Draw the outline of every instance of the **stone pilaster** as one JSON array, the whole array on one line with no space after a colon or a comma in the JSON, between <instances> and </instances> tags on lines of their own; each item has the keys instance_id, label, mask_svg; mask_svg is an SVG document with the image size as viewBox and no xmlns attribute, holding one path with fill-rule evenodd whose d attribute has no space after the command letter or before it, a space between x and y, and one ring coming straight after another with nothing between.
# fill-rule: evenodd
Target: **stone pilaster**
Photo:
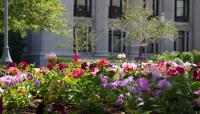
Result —
<instances>
[{"instance_id":1,"label":"stone pilaster","mask_svg":"<svg viewBox=\"0 0 200 114\"><path fill-rule=\"evenodd\" d=\"M96 5L95 16L95 30L97 35L97 39L96 46L95 56L106 56L110 55L108 53L108 44L109 40L108 39L108 20L109 4L109 0L96 0L95 3L96 1L95 7Z\"/></svg>"},{"instance_id":2,"label":"stone pilaster","mask_svg":"<svg viewBox=\"0 0 200 114\"><path fill-rule=\"evenodd\" d=\"M175 12L174 13L175 9L175 1L173 0L159 0L163 3L161 3L161 8L162 6L160 14L163 12L165 14L166 20L174 22L174 18ZM163 42L163 46L160 47L164 48L160 50L163 50L164 52L167 51L173 51L174 49L174 42L171 40L166 40L164 41Z\"/></svg>"},{"instance_id":3,"label":"stone pilaster","mask_svg":"<svg viewBox=\"0 0 200 114\"><path fill-rule=\"evenodd\" d=\"M193 13L192 11L193 18L192 22L193 26L193 47L191 48L198 50L200 50L200 44L199 46L200 42L200 30L199 32L200 28L200 6L199 8L200 4L200 0L193 0L193 8L192 6L193 10L192 9Z\"/></svg>"}]
</instances>

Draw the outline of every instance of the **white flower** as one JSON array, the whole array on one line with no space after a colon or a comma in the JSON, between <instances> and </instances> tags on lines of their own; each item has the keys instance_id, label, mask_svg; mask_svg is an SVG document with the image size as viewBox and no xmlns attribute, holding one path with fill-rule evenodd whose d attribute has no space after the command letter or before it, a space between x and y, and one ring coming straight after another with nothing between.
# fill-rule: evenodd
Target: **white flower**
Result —
<instances>
[{"instance_id":1,"label":"white flower","mask_svg":"<svg viewBox=\"0 0 200 114\"><path fill-rule=\"evenodd\" d=\"M122 53L120 53L119 55L118 53L118 57L119 59L126 58L126 54Z\"/></svg>"},{"instance_id":2,"label":"white flower","mask_svg":"<svg viewBox=\"0 0 200 114\"><path fill-rule=\"evenodd\" d=\"M4 92L4 91L0 86L0 94L3 94Z\"/></svg>"},{"instance_id":3,"label":"white flower","mask_svg":"<svg viewBox=\"0 0 200 114\"><path fill-rule=\"evenodd\" d=\"M53 52L50 53L45 55L45 58L50 59L56 59L57 57L57 55Z\"/></svg>"}]
</instances>

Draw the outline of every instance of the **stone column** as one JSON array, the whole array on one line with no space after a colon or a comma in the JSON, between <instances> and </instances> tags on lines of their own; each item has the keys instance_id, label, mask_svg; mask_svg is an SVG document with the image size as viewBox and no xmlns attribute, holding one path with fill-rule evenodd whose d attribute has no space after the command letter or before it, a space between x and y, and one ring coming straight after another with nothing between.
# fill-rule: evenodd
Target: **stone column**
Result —
<instances>
[{"instance_id":1,"label":"stone column","mask_svg":"<svg viewBox=\"0 0 200 114\"><path fill-rule=\"evenodd\" d=\"M200 4L200 0L193 0L193 7L191 9L193 8L192 12L193 18L192 22L193 28L192 32L193 30L193 45L192 49L199 50L200 50L200 44L199 46L200 40L200 30L199 32L200 28L200 6L199 8Z\"/></svg>"},{"instance_id":2,"label":"stone column","mask_svg":"<svg viewBox=\"0 0 200 114\"><path fill-rule=\"evenodd\" d=\"M96 47L95 56L99 56L99 57L103 56L107 56L109 55L108 48L109 39L108 38L108 24L107 26L108 20L109 4L109 0L96 0L95 3L96 1L95 18L95 26L97 37Z\"/></svg>"}]
</instances>

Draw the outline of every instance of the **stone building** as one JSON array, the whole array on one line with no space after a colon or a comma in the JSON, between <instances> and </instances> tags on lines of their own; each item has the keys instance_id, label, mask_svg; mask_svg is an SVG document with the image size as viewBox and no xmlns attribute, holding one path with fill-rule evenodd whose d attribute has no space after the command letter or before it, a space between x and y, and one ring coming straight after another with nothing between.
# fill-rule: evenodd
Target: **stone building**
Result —
<instances>
[{"instance_id":1,"label":"stone building","mask_svg":"<svg viewBox=\"0 0 200 114\"><path fill-rule=\"evenodd\" d=\"M119 17L122 13L123 5L126 0L61 0L64 5L68 8L68 13L64 16L69 23L71 28L73 28L73 21L71 17L75 17L84 21L85 19L91 23L91 29L95 31L97 35L97 40L95 50L91 55L93 57L103 57L114 56L118 53L123 52L130 56L138 55L138 46L133 44L128 44L124 43L122 39L127 37L126 31L123 31L119 29L113 30L109 29L107 23L112 19ZM148 54L159 53L164 50L173 51L189 51L194 49L199 50L200 48L200 0L129 0L130 4L137 5L145 2L144 7L149 7L153 9L154 15L159 16L164 12L166 19L174 21L179 30L179 38L175 41L166 41L161 44L151 44L145 49L145 53ZM45 64L44 55L51 52L55 52L59 56L73 56L73 44L66 39L51 33L41 32L34 33L29 31L27 43L30 44L26 48L26 52L29 56L31 60L41 65ZM63 48L58 48L60 43L68 45L67 47ZM85 56L84 52L80 54L83 58Z\"/></svg>"}]
</instances>

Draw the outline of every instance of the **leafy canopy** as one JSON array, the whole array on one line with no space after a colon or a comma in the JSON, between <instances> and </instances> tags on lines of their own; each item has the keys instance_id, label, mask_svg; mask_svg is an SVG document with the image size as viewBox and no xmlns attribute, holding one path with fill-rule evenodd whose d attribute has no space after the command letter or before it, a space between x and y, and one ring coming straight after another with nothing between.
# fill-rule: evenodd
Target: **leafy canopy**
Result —
<instances>
[{"instance_id":1,"label":"leafy canopy","mask_svg":"<svg viewBox=\"0 0 200 114\"><path fill-rule=\"evenodd\" d=\"M141 45L145 46L146 45L149 43L158 42L165 39L169 39L172 40L176 38L177 34L177 29L173 23L167 20L161 21L158 17L152 16L152 10L148 8L143 8L143 6L139 6L135 7L126 5L124 9L124 12L121 18L116 20L112 20L112 21L110 24L110 26L115 28L118 27L122 28L123 29L129 33L129 40Z\"/></svg>"},{"instance_id":2,"label":"leafy canopy","mask_svg":"<svg viewBox=\"0 0 200 114\"><path fill-rule=\"evenodd\" d=\"M8 0L9 2L9 30L16 31L14 32L19 32L23 35L25 35L25 31L27 30L36 31L43 30L61 35L66 35L67 33L67 23L65 19L63 18L65 10L65 9L60 0ZM4 30L4 21L3 17L4 13L4 0L0 0L0 32L1 34Z\"/></svg>"}]
</instances>

